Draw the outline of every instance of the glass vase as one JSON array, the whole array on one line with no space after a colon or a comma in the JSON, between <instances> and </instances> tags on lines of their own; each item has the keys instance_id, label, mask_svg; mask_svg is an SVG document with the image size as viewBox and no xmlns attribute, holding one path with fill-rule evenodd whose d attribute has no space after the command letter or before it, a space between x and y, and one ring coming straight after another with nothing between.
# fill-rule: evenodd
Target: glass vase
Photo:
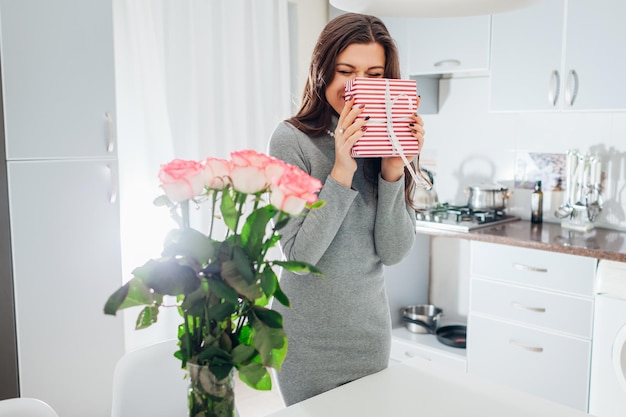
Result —
<instances>
[{"instance_id":1,"label":"glass vase","mask_svg":"<svg viewBox=\"0 0 626 417\"><path fill-rule=\"evenodd\" d=\"M234 368L226 378L220 380L210 371L209 366L199 365L192 363L187 363L188 376L189 382L188 397L189 417L235 417L236 412L235 405L234 382Z\"/></svg>"}]
</instances>

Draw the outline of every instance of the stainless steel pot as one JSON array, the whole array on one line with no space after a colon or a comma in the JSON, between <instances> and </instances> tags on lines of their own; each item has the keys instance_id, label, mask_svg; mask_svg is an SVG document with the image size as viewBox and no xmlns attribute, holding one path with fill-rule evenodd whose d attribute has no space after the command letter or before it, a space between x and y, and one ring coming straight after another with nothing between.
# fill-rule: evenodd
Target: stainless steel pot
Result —
<instances>
[{"instance_id":1,"label":"stainless steel pot","mask_svg":"<svg viewBox=\"0 0 626 417\"><path fill-rule=\"evenodd\" d=\"M483 184L467 187L465 190L468 195L468 207L473 210L501 210L506 207L506 203L511 194L505 186L496 183L494 184Z\"/></svg>"},{"instance_id":2,"label":"stainless steel pot","mask_svg":"<svg viewBox=\"0 0 626 417\"><path fill-rule=\"evenodd\" d=\"M438 321L442 314L442 309L430 304L409 306L402 309L403 319L408 330L414 333L432 333L436 329Z\"/></svg>"}]
</instances>

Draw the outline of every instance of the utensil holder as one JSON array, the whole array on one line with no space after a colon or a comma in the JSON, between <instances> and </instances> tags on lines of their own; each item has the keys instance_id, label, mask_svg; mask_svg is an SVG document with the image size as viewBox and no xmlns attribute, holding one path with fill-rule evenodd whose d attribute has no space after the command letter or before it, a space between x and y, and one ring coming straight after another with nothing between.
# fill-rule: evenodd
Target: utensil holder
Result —
<instances>
[{"instance_id":1,"label":"utensil holder","mask_svg":"<svg viewBox=\"0 0 626 417\"><path fill-rule=\"evenodd\" d=\"M587 206L581 205L574 205L571 213L568 219L561 221L561 227L569 229L578 231L587 232L594 228L594 224L589 221L587 210L588 210Z\"/></svg>"}]
</instances>

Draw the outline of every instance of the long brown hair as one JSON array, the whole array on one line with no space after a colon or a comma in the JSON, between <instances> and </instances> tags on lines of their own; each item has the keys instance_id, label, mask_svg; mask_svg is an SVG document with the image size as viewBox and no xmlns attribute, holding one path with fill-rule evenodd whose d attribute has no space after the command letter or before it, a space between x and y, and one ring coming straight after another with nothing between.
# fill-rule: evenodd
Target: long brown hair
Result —
<instances>
[{"instance_id":1,"label":"long brown hair","mask_svg":"<svg viewBox=\"0 0 626 417\"><path fill-rule=\"evenodd\" d=\"M306 134L314 137L323 135L331 126L332 116L337 114L326 98L326 88L332 81L335 74L337 56L352 44L361 44L378 43L383 47L385 54L384 78L400 79L400 67L397 48L395 42L382 21L375 16L353 13L346 13L331 20L322 31L314 48L307 81L304 90L300 108L296 115L286 120ZM381 158L367 158L364 168L364 175L369 182L376 185L381 167ZM405 166L405 197L408 203L412 204L411 194L416 184Z\"/></svg>"}]
</instances>

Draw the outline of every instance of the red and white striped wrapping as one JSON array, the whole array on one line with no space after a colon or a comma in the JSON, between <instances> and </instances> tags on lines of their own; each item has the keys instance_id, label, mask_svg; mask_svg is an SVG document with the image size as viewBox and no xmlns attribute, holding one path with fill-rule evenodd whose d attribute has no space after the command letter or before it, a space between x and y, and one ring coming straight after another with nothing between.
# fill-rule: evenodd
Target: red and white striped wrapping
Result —
<instances>
[{"instance_id":1,"label":"red and white striped wrapping","mask_svg":"<svg viewBox=\"0 0 626 417\"><path fill-rule=\"evenodd\" d=\"M417 140L411 133L409 125L412 121L411 116L416 110L417 85L415 80L370 78L355 78L345 84L345 95L354 97L354 105L364 104L365 108L358 118L370 116L364 136L352 147L352 157L374 157L399 156L400 152L394 144L401 146L404 155L415 155L419 149Z\"/></svg>"}]
</instances>

